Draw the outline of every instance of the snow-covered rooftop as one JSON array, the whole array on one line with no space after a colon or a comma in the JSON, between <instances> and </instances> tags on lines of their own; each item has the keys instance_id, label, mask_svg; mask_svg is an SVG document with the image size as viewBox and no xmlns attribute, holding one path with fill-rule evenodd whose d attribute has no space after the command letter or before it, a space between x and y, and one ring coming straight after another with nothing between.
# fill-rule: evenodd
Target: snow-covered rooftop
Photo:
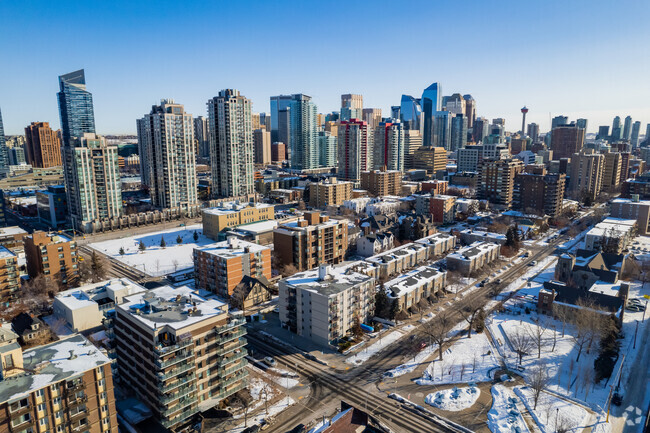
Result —
<instances>
[{"instance_id":1,"label":"snow-covered rooftop","mask_svg":"<svg viewBox=\"0 0 650 433\"><path fill-rule=\"evenodd\" d=\"M237 202L224 202L217 207L205 209L204 208L203 213L215 215L225 215L239 212L240 211L249 207L259 209L274 207L270 204L260 203L251 203L247 202L243 203Z\"/></svg>"},{"instance_id":2,"label":"snow-covered rooftop","mask_svg":"<svg viewBox=\"0 0 650 433\"><path fill-rule=\"evenodd\" d=\"M160 325L168 326L176 330L223 314L227 314L228 308L226 304L214 298L207 298L200 296L193 290L186 286L177 287L164 286L130 296L121 304L115 308L125 311L150 329L155 329Z\"/></svg>"},{"instance_id":3,"label":"snow-covered rooftop","mask_svg":"<svg viewBox=\"0 0 650 433\"><path fill-rule=\"evenodd\" d=\"M12 226L10 227L6 227L0 228L0 237L17 235L18 234L25 234L29 233L18 226Z\"/></svg>"},{"instance_id":4,"label":"snow-covered rooftop","mask_svg":"<svg viewBox=\"0 0 650 433\"><path fill-rule=\"evenodd\" d=\"M424 285L428 284L432 281L444 277L444 273L439 271L437 268L429 266L421 266L385 283L385 288L390 296L391 292L393 297L400 297L409 293Z\"/></svg>"},{"instance_id":5,"label":"snow-covered rooftop","mask_svg":"<svg viewBox=\"0 0 650 433\"><path fill-rule=\"evenodd\" d=\"M228 240L196 248L195 250L200 251L227 259L241 256L245 254L257 253L270 248L231 237Z\"/></svg>"},{"instance_id":6,"label":"snow-covered rooftop","mask_svg":"<svg viewBox=\"0 0 650 433\"><path fill-rule=\"evenodd\" d=\"M285 280L287 285L307 290L327 296L333 295L341 292L359 284L369 281L372 277L355 271L353 266L347 266L333 267L324 265L320 268L297 273Z\"/></svg>"},{"instance_id":7,"label":"snow-covered rooftop","mask_svg":"<svg viewBox=\"0 0 650 433\"><path fill-rule=\"evenodd\" d=\"M608 217L587 232L587 236L606 236L611 233L613 233L617 236L630 232L636 224L636 220Z\"/></svg>"},{"instance_id":8,"label":"snow-covered rooftop","mask_svg":"<svg viewBox=\"0 0 650 433\"><path fill-rule=\"evenodd\" d=\"M274 220L269 220L265 221L236 226L234 230L249 232L258 234L271 231L278 226L278 221Z\"/></svg>"},{"instance_id":9,"label":"snow-covered rooftop","mask_svg":"<svg viewBox=\"0 0 650 433\"><path fill-rule=\"evenodd\" d=\"M105 364L110 363L110 359L81 335L77 334L69 338L34 348L23 353L23 368L25 373L8 377L0 382L0 402L5 402L23 397L32 392L57 382L78 376L89 370Z\"/></svg>"},{"instance_id":10,"label":"snow-covered rooftop","mask_svg":"<svg viewBox=\"0 0 650 433\"><path fill-rule=\"evenodd\" d=\"M366 258L365 260L371 263L377 264L386 263L399 259L412 254L416 254L416 252L426 247L420 243L408 243L377 255Z\"/></svg>"},{"instance_id":11,"label":"snow-covered rooftop","mask_svg":"<svg viewBox=\"0 0 650 433\"><path fill-rule=\"evenodd\" d=\"M56 295L56 299L70 310L74 310L86 307L95 304L102 303L103 300L109 299L114 302L120 302L123 297L146 291L145 288L126 278L118 278L90 284L77 288L71 289L61 292Z\"/></svg>"},{"instance_id":12,"label":"snow-covered rooftop","mask_svg":"<svg viewBox=\"0 0 650 433\"><path fill-rule=\"evenodd\" d=\"M6 258L16 257L16 255L4 246L0 246L0 259L8 259Z\"/></svg>"},{"instance_id":13,"label":"snow-covered rooftop","mask_svg":"<svg viewBox=\"0 0 650 433\"><path fill-rule=\"evenodd\" d=\"M487 242L475 242L470 245L448 255L446 259L451 259L463 261L471 260L473 258L482 255L495 248L501 248L498 244Z\"/></svg>"},{"instance_id":14,"label":"snow-covered rooftop","mask_svg":"<svg viewBox=\"0 0 650 433\"><path fill-rule=\"evenodd\" d=\"M417 240L414 242L421 244L431 244L435 245L439 243L447 241L452 238L454 238L454 236L448 233L439 232L429 236Z\"/></svg>"}]
</instances>

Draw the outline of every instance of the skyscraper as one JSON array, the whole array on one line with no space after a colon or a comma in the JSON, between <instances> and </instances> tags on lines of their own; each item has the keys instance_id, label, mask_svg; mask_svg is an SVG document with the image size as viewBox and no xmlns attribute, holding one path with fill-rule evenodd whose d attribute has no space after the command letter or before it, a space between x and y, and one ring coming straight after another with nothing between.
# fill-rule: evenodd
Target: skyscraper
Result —
<instances>
[{"instance_id":1,"label":"skyscraper","mask_svg":"<svg viewBox=\"0 0 650 433\"><path fill-rule=\"evenodd\" d=\"M291 143L289 141L290 137L289 123L290 123L289 105L292 99L292 95L282 95L278 96L273 96L270 98L271 122L271 138L272 142L283 142L288 147Z\"/></svg>"},{"instance_id":2,"label":"skyscraper","mask_svg":"<svg viewBox=\"0 0 650 433\"><path fill-rule=\"evenodd\" d=\"M432 126L431 130L432 134L431 141L433 147L442 147L446 150L450 150L451 146L451 129L453 114L447 111L437 111L432 118ZM424 139L422 144L426 146ZM425 133L426 135L426 128Z\"/></svg>"},{"instance_id":3,"label":"skyscraper","mask_svg":"<svg viewBox=\"0 0 650 433\"><path fill-rule=\"evenodd\" d=\"M203 158L209 158L210 154L209 139L209 124L208 119L202 116L199 116L193 119L194 125L194 136L196 144L196 148L197 156Z\"/></svg>"},{"instance_id":4,"label":"skyscraper","mask_svg":"<svg viewBox=\"0 0 650 433\"><path fill-rule=\"evenodd\" d=\"M645 145L648 146L650 145L650 123L646 125L646 132L644 137ZM1 121L0 123L0 128L1 126Z\"/></svg>"},{"instance_id":5,"label":"skyscraper","mask_svg":"<svg viewBox=\"0 0 650 433\"><path fill-rule=\"evenodd\" d=\"M611 135L610 139L613 142L619 141L622 137L622 133L621 122L620 116L616 116L613 121Z\"/></svg>"},{"instance_id":6,"label":"skyscraper","mask_svg":"<svg viewBox=\"0 0 650 433\"><path fill-rule=\"evenodd\" d=\"M559 126L566 125L568 122L568 118L569 117L560 115L553 118L551 124L551 130Z\"/></svg>"},{"instance_id":7,"label":"skyscraper","mask_svg":"<svg viewBox=\"0 0 650 433\"><path fill-rule=\"evenodd\" d=\"M484 142L485 137L489 135L489 119L482 117L480 117L475 120L473 127L473 139L475 143Z\"/></svg>"},{"instance_id":8,"label":"skyscraper","mask_svg":"<svg viewBox=\"0 0 650 433\"><path fill-rule=\"evenodd\" d=\"M60 92L57 94L59 106L63 143L65 145L70 144L73 137L81 137L86 133L95 133L95 125L92 94L86 90L86 86L84 70L83 69L66 74L59 77Z\"/></svg>"},{"instance_id":9,"label":"skyscraper","mask_svg":"<svg viewBox=\"0 0 650 433\"><path fill-rule=\"evenodd\" d=\"M444 104L444 109L451 112L455 114L459 114L464 115L466 110L466 102L464 98L458 93L454 93L446 99L445 106Z\"/></svg>"},{"instance_id":10,"label":"skyscraper","mask_svg":"<svg viewBox=\"0 0 650 433\"><path fill-rule=\"evenodd\" d=\"M352 120L350 121L342 121L338 131L338 164L337 177L355 182L359 182L361 178L361 172L370 170L372 167L372 154L369 145L369 135L368 126L365 122L358 120Z\"/></svg>"},{"instance_id":11,"label":"skyscraper","mask_svg":"<svg viewBox=\"0 0 650 433\"><path fill-rule=\"evenodd\" d=\"M357 119L361 120L363 115L363 96L358 94L345 94L341 96L341 106L340 119L343 120Z\"/></svg>"},{"instance_id":12,"label":"skyscraper","mask_svg":"<svg viewBox=\"0 0 650 433\"><path fill-rule=\"evenodd\" d=\"M552 130L551 143L551 148L553 151L553 156L555 160L559 160L561 158L570 158L575 153L580 152L584 144L585 134L585 130L572 123L571 125L564 125L556 127Z\"/></svg>"},{"instance_id":13,"label":"skyscraper","mask_svg":"<svg viewBox=\"0 0 650 433\"><path fill-rule=\"evenodd\" d=\"M625 140L630 140L631 134L632 123L632 119L629 115L625 118L624 122L623 137L621 137Z\"/></svg>"},{"instance_id":14,"label":"skyscraper","mask_svg":"<svg viewBox=\"0 0 650 433\"><path fill-rule=\"evenodd\" d=\"M576 125L580 128L581 128L585 130L585 134L587 133L588 119L583 118L579 118L578 120L577 118Z\"/></svg>"},{"instance_id":15,"label":"skyscraper","mask_svg":"<svg viewBox=\"0 0 650 433\"><path fill-rule=\"evenodd\" d=\"M368 123L369 128L373 129L377 127L382 120L382 110L379 108L363 108L363 118L362 120ZM394 119L399 120L399 116Z\"/></svg>"},{"instance_id":16,"label":"skyscraper","mask_svg":"<svg viewBox=\"0 0 650 433\"><path fill-rule=\"evenodd\" d=\"M635 121L632 126L631 137L631 144L633 149L637 148L639 144L639 140L641 123L640 121Z\"/></svg>"},{"instance_id":17,"label":"skyscraper","mask_svg":"<svg viewBox=\"0 0 650 433\"><path fill-rule=\"evenodd\" d=\"M527 125L527 134L531 139L533 143L537 143L539 136L539 125L535 123L532 123Z\"/></svg>"},{"instance_id":18,"label":"skyscraper","mask_svg":"<svg viewBox=\"0 0 650 433\"><path fill-rule=\"evenodd\" d=\"M399 121L394 122L380 122L374 131L373 164L374 169L382 171L384 166L388 170L398 170L403 172L405 167L405 138L403 126Z\"/></svg>"},{"instance_id":19,"label":"skyscraper","mask_svg":"<svg viewBox=\"0 0 650 433\"><path fill-rule=\"evenodd\" d=\"M434 145L433 130L434 117L439 110L440 112L442 105L442 91L441 86L437 83L433 83L423 91L422 97L420 103L424 117L423 136L423 146L429 146Z\"/></svg>"},{"instance_id":20,"label":"skyscraper","mask_svg":"<svg viewBox=\"0 0 650 433\"><path fill-rule=\"evenodd\" d=\"M462 97L465 101L465 113L464 113L467 118L468 125L468 129L472 129L476 116L476 102L470 94L467 94Z\"/></svg>"},{"instance_id":21,"label":"skyscraper","mask_svg":"<svg viewBox=\"0 0 650 433\"><path fill-rule=\"evenodd\" d=\"M226 89L219 92L219 95L208 101L208 111L210 138L210 146L213 195L217 197L231 197L254 193L253 166L254 151L251 118L251 101L243 96L236 89Z\"/></svg>"},{"instance_id":22,"label":"skyscraper","mask_svg":"<svg viewBox=\"0 0 650 433\"><path fill-rule=\"evenodd\" d=\"M599 126L598 133L596 137L596 139L600 139L607 140L610 138L609 133L609 126L605 125L603 126Z\"/></svg>"},{"instance_id":23,"label":"skyscraper","mask_svg":"<svg viewBox=\"0 0 650 433\"><path fill-rule=\"evenodd\" d=\"M118 162L118 151L117 146L107 145L104 137L91 133L85 133L80 137L76 137L62 147L62 156L66 191L69 211L73 227L78 230L87 231L92 231L92 223L121 216L123 212L120 180Z\"/></svg>"},{"instance_id":24,"label":"skyscraper","mask_svg":"<svg viewBox=\"0 0 650 433\"><path fill-rule=\"evenodd\" d=\"M468 120L464 114L456 114L451 120L451 125L450 144L449 151L455 151L466 146L467 142L467 138Z\"/></svg>"},{"instance_id":25,"label":"skyscraper","mask_svg":"<svg viewBox=\"0 0 650 433\"><path fill-rule=\"evenodd\" d=\"M8 164L8 160L6 144L5 140L3 123L1 110L0 113L0 171L6 168ZM2 173L0 173L0 177L5 175Z\"/></svg>"},{"instance_id":26,"label":"skyscraper","mask_svg":"<svg viewBox=\"0 0 650 433\"><path fill-rule=\"evenodd\" d=\"M319 131L318 134L319 162L320 167L335 167L337 164L337 141L338 137L327 131Z\"/></svg>"},{"instance_id":27,"label":"skyscraper","mask_svg":"<svg viewBox=\"0 0 650 433\"><path fill-rule=\"evenodd\" d=\"M422 111L420 103L420 100L416 99L409 95L402 95L400 106L400 117L404 125L407 130L421 130L421 121Z\"/></svg>"},{"instance_id":28,"label":"skyscraper","mask_svg":"<svg viewBox=\"0 0 650 433\"><path fill-rule=\"evenodd\" d=\"M290 116L290 136L289 141L291 168L302 170L318 168L319 154L317 144L317 107L312 101L310 96L299 94L294 94L289 104Z\"/></svg>"},{"instance_id":29,"label":"skyscraper","mask_svg":"<svg viewBox=\"0 0 650 433\"><path fill-rule=\"evenodd\" d=\"M259 164L266 165L271 163L271 138L270 140L271 133L263 127L253 130L254 154L254 163Z\"/></svg>"},{"instance_id":30,"label":"skyscraper","mask_svg":"<svg viewBox=\"0 0 650 433\"><path fill-rule=\"evenodd\" d=\"M32 122L29 126L25 128L26 143L25 147L26 151L27 162L34 167L43 168L47 168L62 165L61 154L61 143L58 134L51 129L48 122Z\"/></svg>"},{"instance_id":31,"label":"skyscraper","mask_svg":"<svg viewBox=\"0 0 650 433\"><path fill-rule=\"evenodd\" d=\"M194 123L191 114L184 112L184 106L176 103L171 99L162 99L160 105L153 105L150 113L137 121L138 139L141 173L143 183L148 186L153 206L160 208L171 208L192 205L197 202L197 186L195 160L196 156L194 138Z\"/></svg>"}]
</instances>

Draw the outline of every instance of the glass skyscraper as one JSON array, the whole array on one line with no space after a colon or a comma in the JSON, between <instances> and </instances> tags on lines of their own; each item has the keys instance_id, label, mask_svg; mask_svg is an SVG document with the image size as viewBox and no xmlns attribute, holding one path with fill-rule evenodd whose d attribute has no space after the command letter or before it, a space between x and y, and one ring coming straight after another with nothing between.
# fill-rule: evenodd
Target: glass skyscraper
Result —
<instances>
[{"instance_id":1,"label":"glass skyscraper","mask_svg":"<svg viewBox=\"0 0 650 433\"><path fill-rule=\"evenodd\" d=\"M0 169L6 168L8 164L8 160L6 144L5 139L3 123L1 110L0 113ZM0 176L2 176L1 172Z\"/></svg>"},{"instance_id":2,"label":"glass skyscraper","mask_svg":"<svg viewBox=\"0 0 650 433\"><path fill-rule=\"evenodd\" d=\"M431 146L433 143L433 124L435 113L442 110L442 90L439 83L433 83L423 91L422 97L420 103L424 117L423 134L423 146Z\"/></svg>"},{"instance_id":3,"label":"glass skyscraper","mask_svg":"<svg viewBox=\"0 0 650 433\"><path fill-rule=\"evenodd\" d=\"M420 130L420 119L422 111L418 100L409 95L402 95L399 113L399 118L403 123L406 130Z\"/></svg>"},{"instance_id":4,"label":"glass skyscraper","mask_svg":"<svg viewBox=\"0 0 650 433\"><path fill-rule=\"evenodd\" d=\"M82 69L60 76L59 77L60 91L57 95L58 97L63 143L63 145L69 145L74 137L83 137L84 133L95 133L95 126L92 94L86 90L85 75Z\"/></svg>"},{"instance_id":5,"label":"glass skyscraper","mask_svg":"<svg viewBox=\"0 0 650 433\"><path fill-rule=\"evenodd\" d=\"M317 106L311 101L311 97L303 94L294 94L289 105L290 117L289 127L290 131L289 143L291 168L300 170L313 169L318 167L319 159L317 129Z\"/></svg>"}]
</instances>

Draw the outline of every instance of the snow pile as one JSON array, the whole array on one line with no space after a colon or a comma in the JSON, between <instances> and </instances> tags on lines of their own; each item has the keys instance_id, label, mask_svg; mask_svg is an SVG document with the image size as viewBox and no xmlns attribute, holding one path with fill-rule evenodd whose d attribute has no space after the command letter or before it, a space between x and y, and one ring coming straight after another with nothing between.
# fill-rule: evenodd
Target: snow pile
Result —
<instances>
[{"instance_id":1,"label":"snow pile","mask_svg":"<svg viewBox=\"0 0 650 433\"><path fill-rule=\"evenodd\" d=\"M449 383L476 382L482 382L491 380L490 373L500 366L494 354L494 351L484 332L480 334L473 334L471 338L461 338L450 348L443 353L443 361L436 360L429 365L424 372L422 377L415 382L420 385L433 385Z\"/></svg>"},{"instance_id":2,"label":"snow pile","mask_svg":"<svg viewBox=\"0 0 650 433\"><path fill-rule=\"evenodd\" d=\"M449 411L459 411L470 408L477 400L480 395L480 391L475 384L470 384L469 387L456 388L456 387L429 394L425 397L425 402L430 405L439 409Z\"/></svg>"},{"instance_id":3,"label":"snow pile","mask_svg":"<svg viewBox=\"0 0 650 433\"><path fill-rule=\"evenodd\" d=\"M509 389L502 385L494 385L491 390L492 398L492 407L488 413L488 428L494 433L524 433L529 431L527 426L516 404L517 401Z\"/></svg>"},{"instance_id":4,"label":"snow pile","mask_svg":"<svg viewBox=\"0 0 650 433\"><path fill-rule=\"evenodd\" d=\"M193 252L194 248L215 243L215 241L203 235L202 224L185 227L181 227L167 230L89 244L90 247L110 257L151 276L161 276L193 267ZM143 252L139 250L139 245L142 240L146 248ZM161 238L165 239L166 247L160 247ZM176 240L180 236L183 241L180 245ZM124 255L120 255L120 248L124 248ZM194 241L194 232L198 235L197 241Z\"/></svg>"},{"instance_id":5,"label":"snow pile","mask_svg":"<svg viewBox=\"0 0 650 433\"><path fill-rule=\"evenodd\" d=\"M588 426L589 412L582 407L568 400L563 399L549 393L542 391L539 397L536 408L534 408L534 391L528 387L515 387L515 392L522 400L538 426L545 433L553 433L559 429L564 431L575 432L579 432Z\"/></svg>"},{"instance_id":6,"label":"snow pile","mask_svg":"<svg viewBox=\"0 0 650 433\"><path fill-rule=\"evenodd\" d=\"M356 365L360 365L384 349L404 336L405 333L398 331L394 331L389 334L382 337L378 341L371 345L367 346L358 353L346 359L345 363Z\"/></svg>"}]
</instances>

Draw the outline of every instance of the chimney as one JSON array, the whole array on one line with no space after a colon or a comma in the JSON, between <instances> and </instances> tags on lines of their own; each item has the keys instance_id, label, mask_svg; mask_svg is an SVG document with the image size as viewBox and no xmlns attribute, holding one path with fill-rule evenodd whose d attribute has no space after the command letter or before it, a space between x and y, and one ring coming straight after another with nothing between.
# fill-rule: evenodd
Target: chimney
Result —
<instances>
[{"instance_id":1,"label":"chimney","mask_svg":"<svg viewBox=\"0 0 650 433\"><path fill-rule=\"evenodd\" d=\"M319 281L324 281L330 278L330 269L331 269L330 265L320 265L319 268Z\"/></svg>"}]
</instances>

